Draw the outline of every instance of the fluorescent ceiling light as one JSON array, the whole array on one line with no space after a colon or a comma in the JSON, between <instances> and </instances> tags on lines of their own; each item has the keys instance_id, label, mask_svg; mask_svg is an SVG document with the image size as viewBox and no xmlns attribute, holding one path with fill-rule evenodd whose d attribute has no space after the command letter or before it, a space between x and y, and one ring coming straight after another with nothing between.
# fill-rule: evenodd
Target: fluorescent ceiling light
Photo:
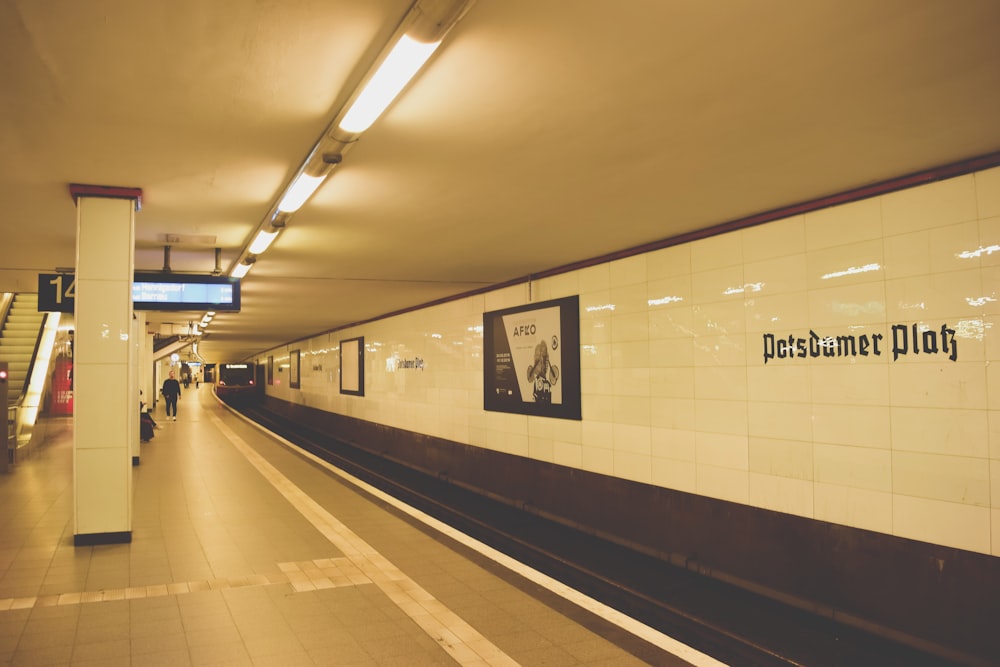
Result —
<instances>
[{"instance_id":1,"label":"fluorescent ceiling light","mask_svg":"<svg viewBox=\"0 0 1000 667\"><path fill-rule=\"evenodd\" d=\"M261 254L267 249L278 234L278 231L269 232L262 229L258 233L255 239L248 249L249 252L253 254Z\"/></svg>"},{"instance_id":2,"label":"fluorescent ceiling light","mask_svg":"<svg viewBox=\"0 0 1000 667\"><path fill-rule=\"evenodd\" d=\"M249 271L252 265L251 264L239 263L232 269L230 276L233 278L243 278Z\"/></svg>"},{"instance_id":3,"label":"fluorescent ceiling light","mask_svg":"<svg viewBox=\"0 0 1000 667\"><path fill-rule=\"evenodd\" d=\"M319 186L324 180L326 176L310 176L303 173L297 178L289 188L284 196L278 206L278 210L282 212L293 212L298 210L312 195Z\"/></svg>"},{"instance_id":4,"label":"fluorescent ceiling light","mask_svg":"<svg viewBox=\"0 0 1000 667\"><path fill-rule=\"evenodd\" d=\"M419 42L407 36L403 35L356 100L338 126L343 130L350 133L361 133L370 127L428 59L441 42L429 43Z\"/></svg>"}]
</instances>

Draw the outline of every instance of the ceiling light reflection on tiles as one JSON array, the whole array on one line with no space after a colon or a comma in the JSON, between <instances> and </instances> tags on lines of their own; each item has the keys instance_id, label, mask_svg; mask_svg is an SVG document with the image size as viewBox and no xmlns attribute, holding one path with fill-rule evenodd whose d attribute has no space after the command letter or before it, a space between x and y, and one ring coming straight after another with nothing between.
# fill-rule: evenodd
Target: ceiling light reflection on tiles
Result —
<instances>
[{"instance_id":1,"label":"ceiling light reflection on tiles","mask_svg":"<svg viewBox=\"0 0 1000 667\"><path fill-rule=\"evenodd\" d=\"M882 268L880 264L876 263L872 263L859 267L852 267L843 270L825 274L820 278L824 280L869 272L873 271L877 271Z\"/></svg>"},{"instance_id":2,"label":"ceiling light reflection on tiles","mask_svg":"<svg viewBox=\"0 0 1000 667\"><path fill-rule=\"evenodd\" d=\"M979 319L961 320L955 325L956 337L978 340L980 341L984 339L986 330L992 328L992 323Z\"/></svg>"},{"instance_id":3,"label":"ceiling light reflection on tiles","mask_svg":"<svg viewBox=\"0 0 1000 667\"><path fill-rule=\"evenodd\" d=\"M671 303L682 302L684 297L674 296L667 296L657 299L650 299L646 302L651 307L670 304Z\"/></svg>"},{"instance_id":4,"label":"ceiling light reflection on tiles","mask_svg":"<svg viewBox=\"0 0 1000 667\"><path fill-rule=\"evenodd\" d=\"M760 292L765 284L764 282L759 282L755 283L750 283L746 284L741 287L731 287L723 291L723 295L731 295L752 292Z\"/></svg>"},{"instance_id":5,"label":"ceiling light reflection on tiles","mask_svg":"<svg viewBox=\"0 0 1000 667\"><path fill-rule=\"evenodd\" d=\"M845 316L853 318L872 315L881 316L885 316L885 305L879 301L870 301L865 303L854 303L836 302L830 305L830 312L834 314Z\"/></svg>"},{"instance_id":6,"label":"ceiling light reflection on tiles","mask_svg":"<svg viewBox=\"0 0 1000 667\"><path fill-rule=\"evenodd\" d=\"M980 257L984 255L989 256L996 252L1000 252L1000 245L995 244L985 247L980 247L973 251L964 251L956 254L957 257L963 259L972 259Z\"/></svg>"},{"instance_id":7,"label":"ceiling light reflection on tiles","mask_svg":"<svg viewBox=\"0 0 1000 667\"><path fill-rule=\"evenodd\" d=\"M905 302L899 302L896 307L900 310L925 310L926 306L925 302L913 302L909 303Z\"/></svg>"}]
</instances>

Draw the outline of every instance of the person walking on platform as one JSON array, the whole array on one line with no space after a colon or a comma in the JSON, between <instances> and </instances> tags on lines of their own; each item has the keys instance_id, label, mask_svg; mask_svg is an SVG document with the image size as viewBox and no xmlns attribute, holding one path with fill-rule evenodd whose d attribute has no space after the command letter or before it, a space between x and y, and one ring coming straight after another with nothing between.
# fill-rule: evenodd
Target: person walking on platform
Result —
<instances>
[{"instance_id":1,"label":"person walking on platform","mask_svg":"<svg viewBox=\"0 0 1000 667\"><path fill-rule=\"evenodd\" d=\"M177 402L181 394L180 383L176 380L174 371L170 371L168 379L165 380L161 389L161 393L165 399L166 411L166 416L176 422L177 408Z\"/></svg>"}]
</instances>

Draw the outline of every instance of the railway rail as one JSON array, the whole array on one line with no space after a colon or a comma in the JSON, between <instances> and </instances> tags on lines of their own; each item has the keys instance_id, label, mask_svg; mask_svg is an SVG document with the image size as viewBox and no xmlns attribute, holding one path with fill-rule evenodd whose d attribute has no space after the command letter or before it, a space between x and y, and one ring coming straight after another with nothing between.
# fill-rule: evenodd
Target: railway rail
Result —
<instances>
[{"instance_id":1,"label":"railway rail","mask_svg":"<svg viewBox=\"0 0 1000 667\"><path fill-rule=\"evenodd\" d=\"M727 664L768 667L806 666L813 667L943 667L961 664L779 602L759 594L690 571L545 518L510 503L485 496L451 482L376 455L267 410L254 400L236 400L230 404L250 419L303 449L492 547L656 629ZM658 660L659 650L636 641L632 652L654 665Z\"/></svg>"}]
</instances>

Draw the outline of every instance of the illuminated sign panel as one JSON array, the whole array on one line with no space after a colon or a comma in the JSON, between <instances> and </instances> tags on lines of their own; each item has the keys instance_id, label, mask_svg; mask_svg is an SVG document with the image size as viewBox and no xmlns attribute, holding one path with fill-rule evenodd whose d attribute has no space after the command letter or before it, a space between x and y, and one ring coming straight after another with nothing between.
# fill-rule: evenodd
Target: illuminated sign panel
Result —
<instances>
[{"instance_id":1,"label":"illuminated sign panel","mask_svg":"<svg viewBox=\"0 0 1000 667\"><path fill-rule=\"evenodd\" d=\"M211 276L135 273L133 285L133 306L135 310L193 310L208 309L218 311L240 311L240 280L222 276Z\"/></svg>"},{"instance_id":2,"label":"illuminated sign panel","mask_svg":"<svg viewBox=\"0 0 1000 667\"><path fill-rule=\"evenodd\" d=\"M135 273L132 293L134 310L186 311L191 310L205 310L238 312L240 308L240 281L229 277L162 273ZM70 273L39 274L39 311L73 312L75 307L75 275Z\"/></svg>"},{"instance_id":3,"label":"illuminated sign panel","mask_svg":"<svg viewBox=\"0 0 1000 667\"><path fill-rule=\"evenodd\" d=\"M132 286L132 300L136 310L175 310L182 305L184 310L206 308L210 307L214 310L239 310L239 282L224 278L222 282L207 282L203 279L193 282L179 282L175 279L169 278L142 276L137 274Z\"/></svg>"}]
</instances>

